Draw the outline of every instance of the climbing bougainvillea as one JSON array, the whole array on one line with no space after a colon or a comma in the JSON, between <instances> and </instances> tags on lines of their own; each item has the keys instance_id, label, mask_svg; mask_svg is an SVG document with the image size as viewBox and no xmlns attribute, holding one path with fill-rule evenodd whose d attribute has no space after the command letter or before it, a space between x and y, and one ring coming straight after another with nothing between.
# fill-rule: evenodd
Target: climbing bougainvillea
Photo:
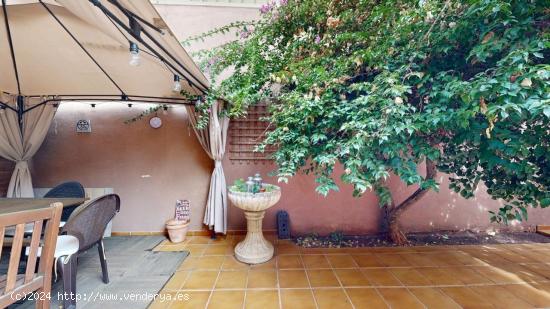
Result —
<instances>
[{"instance_id":1,"label":"climbing bougainvillea","mask_svg":"<svg viewBox=\"0 0 550 309\"><path fill-rule=\"evenodd\" d=\"M323 195L338 188L333 178L338 177L354 186L354 195L360 195L371 190L377 193L386 212L390 234L395 241L403 243L406 239L399 229L398 216L428 190L439 188L434 178L438 170L449 174L450 187L466 198L471 197L480 182L487 186L489 194L506 202L499 212L492 213L491 219L499 222L527 218L528 207L547 207L550 203L550 90L550 9L546 0L521 1L481 0L458 1L281 0L263 5L257 22L236 23L192 39L201 39L211 34L236 30L236 40L198 54L203 68L214 80L214 86L199 109L206 110L213 99L222 98L229 102L226 112L230 117L243 117L249 105L268 100L274 131L269 133L259 150L268 145L277 145L274 157L278 167L275 173L283 180L300 172L315 173L318 184L317 191ZM384 181L393 173L408 185L417 185L418 189L401 204L394 204ZM335 164L343 164L343 175L334 175ZM426 161L426 173L417 167Z\"/></svg>"}]
</instances>

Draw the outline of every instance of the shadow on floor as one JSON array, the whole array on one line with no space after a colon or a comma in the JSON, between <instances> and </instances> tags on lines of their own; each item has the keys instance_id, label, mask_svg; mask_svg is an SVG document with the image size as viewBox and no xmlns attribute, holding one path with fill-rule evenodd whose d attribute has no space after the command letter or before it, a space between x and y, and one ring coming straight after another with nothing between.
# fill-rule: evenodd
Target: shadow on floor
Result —
<instances>
[{"instance_id":1,"label":"shadow on floor","mask_svg":"<svg viewBox=\"0 0 550 309\"><path fill-rule=\"evenodd\" d=\"M147 236L133 236L131 237L113 237L105 239L105 247L109 271L110 284L103 284L101 277L101 269L97 249L92 248L79 257L77 279L77 295L81 298L76 308L91 309L99 308L104 309L146 308L151 301L151 297L160 290L187 256L188 252L153 252L149 250L157 245L165 237ZM58 293L62 291L62 283L60 279L52 288L52 308L60 308L61 301L57 299ZM28 301L24 303L8 307L21 309L34 308L34 302Z\"/></svg>"}]
</instances>

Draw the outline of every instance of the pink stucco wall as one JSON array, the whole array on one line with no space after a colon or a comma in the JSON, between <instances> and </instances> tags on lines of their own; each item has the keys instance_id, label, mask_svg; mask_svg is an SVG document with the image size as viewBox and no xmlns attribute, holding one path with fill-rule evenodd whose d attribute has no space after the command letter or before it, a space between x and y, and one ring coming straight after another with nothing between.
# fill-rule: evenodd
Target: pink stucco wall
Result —
<instances>
[{"instance_id":1,"label":"pink stucco wall","mask_svg":"<svg viewBox=\"0 0 550 309\"><path fill-rule=\"evenodd\" d=\"M136 105L130 108L123 104L100 104L93 109L89 104L69 103L61 105L44 143L33 160L32 171L35 187L49 187L66 180L79 180L87 187L112 187L122 198L123 203L121 213L114 221L114 231L161 231L165 220L173 216L174 203L177 198L190 199L192 206L192 230L203 229L202 221L212 163L200 146L188 124L185 108L177 107L159 115L165 123L160 129L150 129L147 119L128 125L123 122L148 106ZM281 184L283 192L282 200L267 212L264 222L266 229L275 229L275 214L278 209L289 211L293 233L319 232L324 233L339 230L352 234L374 233L378 230L380 215L376 198L371 192L360 198L353 198L350 186L342 184L340 192L332 192L326 198L316 193L314 177L299 175L290 180L289 184ZM444 177L440 175L439 180L443 183L439 193L431 192L403 215L402 225L409 231L452 230L485 228L490 227L487 210L498 208L499 203L490 199L481 189L474 199L466 200L448 190ZM268 182L275 183L276 179L265 176L275 168L272 164L253 163L247 164L235 163L226 158L223 163L228 184L241 177L242 179L259 171ZM229 230L241 230L245 228L244 217L241 210L229 206ZM550 222L549 211L532 210L529 222L524 227ZM415 188L404 188L398 180L393 178L389 183L398 202ZM78 119L91 119L93 131L89 134L79 134L75 132L75 124Z\"/></svg>"},{"instance_id":2,"label":"pink stucco wall","mask_svg":"<svg viewBox=\"0 0 550 309\"><path fill-rule=\"evenodd\" d=\"M138 113L144 106L135 106L131 109L122 104L100 104L94 109L85 104L67 104L61 106L44 144L35 157L32 167L35 187L49 187L68 179L80 180L86 187L113 187L123 200L121 214L115 219L114 231L162 231L164 221L173 214L174 201L178 198L190 198L192 205L192 230L200 230L207 194L212 163L201 148L188 124L185 111L182 107L172 109L166 114L159 115L164 121L164 126L156 130L149 127L147 119L127 126L123 121ZM283 195L281 201L268 211L264 220L265 229L275 229L275 212L282 208L289 211L293 233L319 232L324 234L338 229L351 234L370 233L378 231L380 216L376 198L371 192L360 198L352 198L350 186L342 185L340 192L334 192L325 198L315 192L314 177L299 175L290 180L289 184L282 184ZM440 176L442 184L440 193L431 192L403 215L402 225L409 231L484 229L490 227L487 211L498 208L499 203L490 199L481 187L474 199L466 200L448 190L444 177ZM235 20L248 20L257 17L257 10L240 8L188 6L157 6L158 10L178 37L183 38L200 33ZM260 171L267 181L274 183L275 179L265 176L275 168L272 164L242 164L230 162L226 157L223 163L228 184ZM229 230L241 230L245 228L243 212L229 205ZM528 228L538 224L550 222L550 211L532 211L530 222L517 227ZM397 179L391 178L390 185L397 201L401 200L415 188L404 188ZM92 134L76 134L74 127L77 119L92 119ZM216 37L209 41L192 46L191 50L213 46L228 39L227 37Z\"/></svg>"},{"instance_id":3,"label":"pink stucco wall","mask_svg":"<svg viewBox=\"0 0 550 309\"><path fill-rule=\"evenodd\" d=\"M212 162L205 154L188 124L184 107L177 107L169 110L167 114L159 113L165 124L159 129L151 129L147 120L125 125L124 121L136 115L149 106L145 105L135 105L131 108L119 103L99 103L95 108L83 103L67 103L60 106L44 143L33 159L32 174L35 187L51 187L63 181L70 180L80 181L85 187L111 188L122 197L121 213L114 219L113 231L161 231L165 220L174 216L175 199L190 199L192 207L192 229L201 229L202 215L209 185ZM90 119L92 124L92 133L76 133L75 126L78 119Z\"/></svg>"}]
</instances>

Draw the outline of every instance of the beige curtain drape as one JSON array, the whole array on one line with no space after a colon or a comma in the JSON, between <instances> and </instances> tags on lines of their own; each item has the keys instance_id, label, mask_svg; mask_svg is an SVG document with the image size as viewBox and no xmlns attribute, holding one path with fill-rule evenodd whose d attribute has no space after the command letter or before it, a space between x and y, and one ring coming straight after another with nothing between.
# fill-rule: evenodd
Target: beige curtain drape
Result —
<instances>
[{"instance_id":1,"label":"beige curtain drape","mask_svg":"<svg viewBox=\"0 0 550 309\"><path fill-rule=\"evenodd\" d=\"M219 117L219 114L223 107L223 101L218 101L212 106L208 126L203 129L197 129L197 116L194 107L187 106L187 111L192 126L201 145L212 160L216 163L211 178L208 198L203 223L218 233L227 233L227 209L228 205L227 198L227 187L222 162L225 152L225 148L229 123L229 118L225 117Z\"/></svg>"},{"instance_id":2,"label":"beige curtain drape","mask_svg":"<svg viewBox=\"0 0 550 309\"><path fill-rule=\"evenodd\" d=\"M42 144L54 117L56 109L53 102L42 105L24 114L22 133L19 125L17 113L6 108L0 110L0 156L16 163L8 188L7 197L34 197L32 181L28 165L28 161L32 158ZM0 101L4 102L13 107L16 107L16 97L0 94ZM28 108L44 100L46 98L25 98L25 106Z\"/></svg>"}]
</instances>

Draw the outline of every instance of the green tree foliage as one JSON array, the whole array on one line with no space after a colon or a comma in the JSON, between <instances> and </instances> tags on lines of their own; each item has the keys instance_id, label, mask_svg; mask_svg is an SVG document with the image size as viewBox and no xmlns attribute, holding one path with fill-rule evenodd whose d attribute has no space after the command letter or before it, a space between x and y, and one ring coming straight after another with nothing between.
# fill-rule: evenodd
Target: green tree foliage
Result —
<instances>
[{"instance_id":1,"label":"green tree foliage","mask_svg":"<svg viewBox=\"0 0 550 309\"><path fill-rule=\"evenodd\" d=\"M354 186L354 194L359 195L371 190L378 194L381 206L386 206L393 225L398 224L394 217L428 190L437 188L434 171L419 172L418 165L425 160L437 169L450 175L450 187L466 198L472 197L480 181L486 185L491 196L505 200L507 205L491 215L493 220L526 219L528 207L547 207L550 203L550 5L548 0L516 1L493 0L445 1L353 0L282 0L262 6L262 18L254 23L235 23L238 38L222 46L200 53L203 67L217 82L205 100L209 103L219 96L229 102L227 113L234 118L245 115L247 107L263 100L270 100L271 121L275 129L268 134L260 150L267 145L275 145L276 174L283 180L300 172L316 174L318 193L325 194L338 189L333 177L337 176ZM396 174L406 185L419 185L418 189L405 205L393 205L390 192L383 184L390 174ZM341 175L333 175L336 163L341 163L346 171ZM217 80L225 71L229 78ZM203 111L209 109L207 103L200 106Z\"/></svg>"}]
</instances>

